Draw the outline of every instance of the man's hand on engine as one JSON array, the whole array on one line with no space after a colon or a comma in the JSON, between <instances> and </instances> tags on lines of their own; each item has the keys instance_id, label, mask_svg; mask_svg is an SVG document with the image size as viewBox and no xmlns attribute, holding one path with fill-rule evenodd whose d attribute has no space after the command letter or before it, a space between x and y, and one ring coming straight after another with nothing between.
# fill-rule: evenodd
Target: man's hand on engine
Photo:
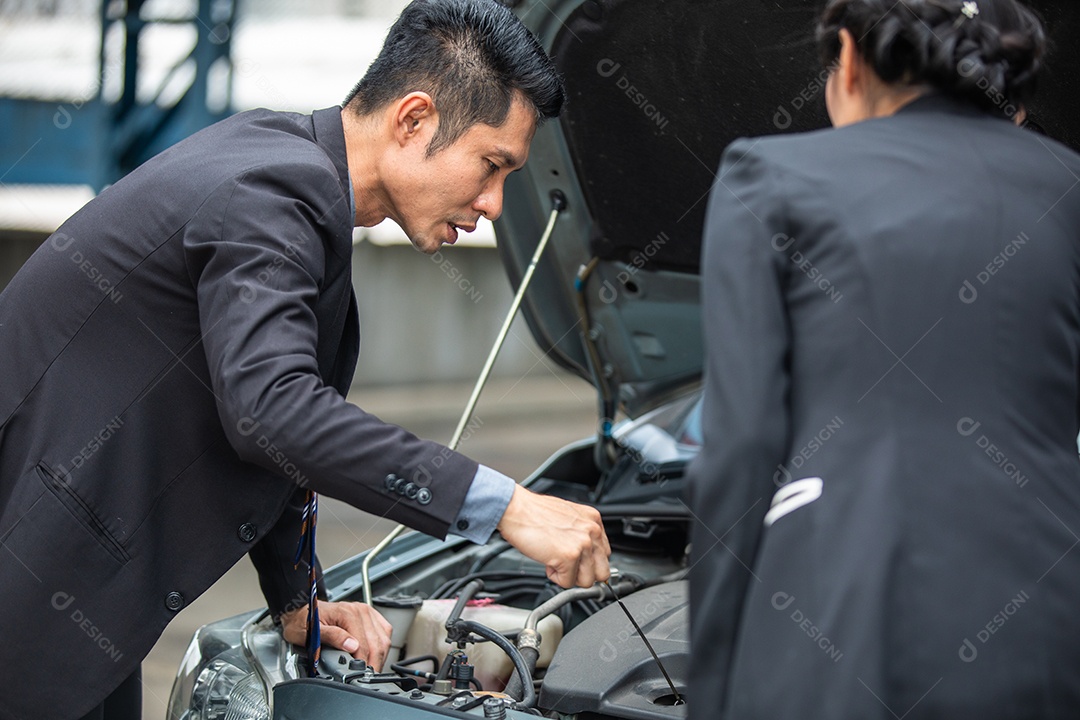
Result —
<instances>
[{"instance_id":1,"label":"man's hand on engine","mask_svg":"<svg viewBox=\"0 0 1080 720\"><path fill-rule=\"evenodd\" d=\"M516 486L507 508L498 525L498 530L506 540L524 555L545 565L547 576L555 583L566 588L576 585L586 587L607 580L610 575L608 559L611 551L599 512L592 508L549 496L534 493L521 486Z\"/></svg>"},{"instance_id":2,"label":"man's hand on engine","mask_svg":"<svg viewBox=\"0 0 1080 720\"><path fill-rule=\"evenodd\" d=\"M321 640L323 644L349 653L355 658L362 660L379 672L388 654L392 627L374 608L360 602L338 602L320 601L318 605ZM282 634L286 641L301 646L305 645L307 625L307 605L281 615Z\"/></svg>"}]
</instances>

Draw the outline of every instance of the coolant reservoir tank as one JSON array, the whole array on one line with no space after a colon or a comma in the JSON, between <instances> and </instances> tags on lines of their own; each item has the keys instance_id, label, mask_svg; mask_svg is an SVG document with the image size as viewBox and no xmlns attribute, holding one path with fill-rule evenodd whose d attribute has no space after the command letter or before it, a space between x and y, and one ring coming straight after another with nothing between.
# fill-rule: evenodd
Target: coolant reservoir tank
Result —
<instances>
[{"instance_id":1,"label":"coolant reservoir tank","mask_svg":"<svg viewBox=\"0 0 1080 720\"><path fill-rule=\"evenodd\" d=\"M430 654L442 658L456 647L447 643L445 623L455 603L455 599L424 600L409 630L405 654L412 657ZM505 652L492 642L466 646L465 651L475 668L475 676L485 690L503 690L513 670L512 662ZM485 604L484 600L469 602L462 614L462 619L475 621L501 633L523 628L530 611L497 604ZM541 645L537 668L543 668L548 666L562 637L563 631L562 621L556 616L550 615L539 622L538 630L541 635Z\"/></svg>"}]
</instances>

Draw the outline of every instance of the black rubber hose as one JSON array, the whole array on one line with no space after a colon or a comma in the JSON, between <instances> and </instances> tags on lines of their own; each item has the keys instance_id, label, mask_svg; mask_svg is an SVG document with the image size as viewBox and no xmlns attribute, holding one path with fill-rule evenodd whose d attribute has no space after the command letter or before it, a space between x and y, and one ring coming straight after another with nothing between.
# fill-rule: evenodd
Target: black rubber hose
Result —
<instances>
[{"instance_id":1,"label":"black rubber hose","mask_svg":"<svg viewBox=\"0 0 1080 720\"><path fill-rule=\"evenodd\" d=\"M392 670L400 675L417 677L422 679L429 683L434 682L437 678L437 674L410 668L398 663L394 663L390 666Z\"/></svg>"},{"instance_id":2,"label":"black rubber hose","mask_svg":"<svg viewBox=\"0 0 1080 720\"><path fill-rule=\"evenodd\" d=\"M532 607L540 603L537 600L539 593L536 588L525 587L523 588L518 588L499 593L498 599L498 603L504 605L511 604L511 601L520 598L525 598L527 603L527 607Z\"/></svg>"},{"instance_id":3,"label":"black rubber hose","mask_svg":"<svg viewBox=\"0 0 1080 720\"><path fill-rule=\"evenodd\" d=\"M493 642L503 650L511 660L518 675L532 677L522 653L500 633L484 625L471 621L458 619L454 624L460 631L469 632ZM535 690L530 683L523 688L520 702L522 706L530 708L535 706L536 702Z\"/></svg>"},{"instance_id":4,"label":"black rubber hose","mask_svg":"<svg viewBox=\"0 0 1080 720\"><path fill-rule=\"evenodd\" d=\"M438 680L443 680L448 679L451 666L455 657L453 653L448 653L445 657L438 670L437 669L436 678Z\"/></svg>"},{"instance_id":5,"label":"black rubber hose","mask_svg":"<svg viewBox=\"0 0 1080 720\"><path fill-rule=\"evenodd\" d=\"M528 671L527 676L530 680L530 686L534 676L539 657L539 649L531 647L518 648L525 662ZM523 687L522 676L515 667L504 690L505 693L514 697L519 697L523 695Z\"/></svg>"},{"instance_id":6,"label":"black rubber hose","mask_svg":"<svg viewBox=\"0 0 1080 720\"><path fill-rule=\"evenodd\" d=\"M470 568L467 574L471 575L477 573L482 570L484 566L512 547L508 541L500 540L493 544L492 547L477 559Z\"/></svg>"},{"instance_id":7,"label":"black rubber hose","mask_svg":"<svg viewBox=\"0 0 1080 720\"><path fill-rule=\"evenodd\" d=\"M415 664L419 662L428 661L433 663L433 668L436 673L440 665L440 661L439 658L433 655L424 655L415 657L408 658L395 663L396 665L407 666Z\"/></svg>"},{"instance_id":8,"label":"black rubber hose","mask_svg":"<svg viewBox=\"0 0 1080 720\"><path fill-rule=\"evenodd\" d=\"M512 582L527 582L531 581L548 582L546 576L543 572L512 571L483 571L457 578L444 582L432 595L432 599L442 599L453 597L466 584L473 579L479 578L487 581L489 585L499 581Z\"/></svg>"},{"instance_id":9,"label":"black rubber hose","mask_svg":"<svg viewBox=\"0 0 1080 720\"><path fill-rule=\"evenodd\" d=\"M461 590L456 603L447 619L446 624L447 629L452 624L458 620L466 605L474 596L484 588L484 581L479 579L474 579L465 585Z\"/></svg>"}]
</instances>

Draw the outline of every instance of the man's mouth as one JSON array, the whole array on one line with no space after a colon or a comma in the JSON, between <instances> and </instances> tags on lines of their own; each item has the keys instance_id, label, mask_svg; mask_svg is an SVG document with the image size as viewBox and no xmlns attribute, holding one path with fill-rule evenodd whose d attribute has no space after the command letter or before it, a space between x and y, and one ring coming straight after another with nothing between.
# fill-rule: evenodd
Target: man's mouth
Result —
<instances>
[{"instance_id":1,"label":"man's mouth","mask_svg":"<svg viewBox=\"0 0 1080 720\"><path fill-rule=\"evenodd\" d=\"M466 225L460 225L448 222L447 225L450 230L450 239L446 241L449 244L454 244L458 237L458 231L461 230L465 232L473 232L476 228L476 224Z\"/></svg>"}]
</instances>

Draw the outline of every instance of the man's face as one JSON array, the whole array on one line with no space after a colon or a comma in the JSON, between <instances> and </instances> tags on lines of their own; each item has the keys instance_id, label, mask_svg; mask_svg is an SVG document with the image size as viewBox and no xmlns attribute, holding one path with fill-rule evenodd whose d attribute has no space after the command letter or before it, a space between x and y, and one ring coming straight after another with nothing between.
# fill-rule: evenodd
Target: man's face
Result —
<instances>
[{"instance_id":1,"label":"man's face","mask_svg":"<svg viewBox=\"0 0 1080 720\"><path fill-rule=\"evenodd\" d=\"M473 125L458 140L428 157L425 150L438 125L428 122L426 132L421 132L405 156L405 166L397 168L394 173L396 179L389 188L394 217L417 249L428 254L436 252L443 243L455 243L459 230L472 231L481 216L493 221L501 214L504 182L509 173L524 165L535 129L535 115L520 97L515 97L503 126Z\"/></svg>"}]
</instances>

